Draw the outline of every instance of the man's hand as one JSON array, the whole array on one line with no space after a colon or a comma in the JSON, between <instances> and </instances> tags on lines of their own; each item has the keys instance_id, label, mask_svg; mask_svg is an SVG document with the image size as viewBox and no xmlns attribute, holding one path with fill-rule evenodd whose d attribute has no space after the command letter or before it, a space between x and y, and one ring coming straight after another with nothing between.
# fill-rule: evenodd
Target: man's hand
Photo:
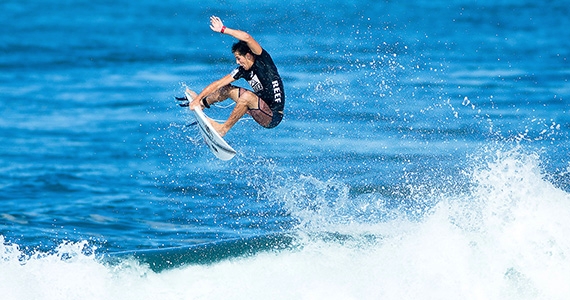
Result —
<instances>
[{"instance_id":1,"label":"man's hand","mask_svg":"<svg viewBox=\"0 0 570 300\"><path fill-rule=\"evenodd\" d=\"M223 23L219 17L215 16L211 16L210 19L210 27L213 31L218 32L222 32L222 30L224 27Z\"/></svg>"},{"instance_id":2,"label":"man's hand","mask_svg":"<svg viewBox=\"0 0 570 300\"><path fill-rule=\"evenodd\" d=\"M188 88L186 88L186 94L190 95L191 99L187 99L190 101L189 106L190 109L193 110L198 106L201 106L200 100L196 98L198 98L196 93Z\"/></svg>"}]
</instances>

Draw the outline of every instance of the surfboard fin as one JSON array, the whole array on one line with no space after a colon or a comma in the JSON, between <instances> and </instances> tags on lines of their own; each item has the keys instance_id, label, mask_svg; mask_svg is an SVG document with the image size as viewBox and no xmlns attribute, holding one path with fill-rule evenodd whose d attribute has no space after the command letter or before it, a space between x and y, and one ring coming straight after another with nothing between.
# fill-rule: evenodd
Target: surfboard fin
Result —
<instances>
[{"instance_id":1,"label":"surfboard fin","mask_svg":"<svg viewBox=\"0 0 570 300\"><path fill-rule=\"evenodd\" d=\"M190 102L189 101L187 97L185 96L183 97L175 97L176 100L180 101L184 101L183 103L179 103L179 106L184 107L188 107Z\"/></svg>"}]
</instances>

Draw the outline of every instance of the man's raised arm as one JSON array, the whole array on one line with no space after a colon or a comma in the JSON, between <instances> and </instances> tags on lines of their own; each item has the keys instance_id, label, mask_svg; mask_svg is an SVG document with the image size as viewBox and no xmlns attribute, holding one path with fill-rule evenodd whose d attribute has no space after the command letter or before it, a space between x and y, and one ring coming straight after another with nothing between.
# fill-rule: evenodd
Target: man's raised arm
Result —
<instances>
[{"instance_id":1,"label":"man's raised arm","mask_svg":"<svg viewBox=\"0 0 570 300\"><path fill-rule=\"evenodd\" d=\"M252 52L256 55L260 55L262 51L262 48L256 40L250 35L246 32L240 30L234 29L229 28L223 25L223 23L219 17L214 16L210 17L210 27L213 31L222 33L223 34L227 34L239 40L247 43Z\"/></svg>"}]
</instances>

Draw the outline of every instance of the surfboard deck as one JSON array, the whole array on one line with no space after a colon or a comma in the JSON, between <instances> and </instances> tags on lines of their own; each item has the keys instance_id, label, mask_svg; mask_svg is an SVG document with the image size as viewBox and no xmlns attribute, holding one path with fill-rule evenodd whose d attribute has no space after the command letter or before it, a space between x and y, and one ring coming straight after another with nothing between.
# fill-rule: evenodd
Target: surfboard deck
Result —
<instances>
[{"instance_id":1,"label":"surfboard deck","mask_svg":"<svg viewBox=\"0 0 570 300\"><path fill-rule=\"evenodd\" d=\"M198 125L199 130L206 143L214 155L218 158L225 161L232 159L237 153L219 134L213 127L210 122L208 118L205 114L200 107L192 110L196 118ZM185 92L187 99L192 99L191 95Z\"/></svg>"}]
</instances>

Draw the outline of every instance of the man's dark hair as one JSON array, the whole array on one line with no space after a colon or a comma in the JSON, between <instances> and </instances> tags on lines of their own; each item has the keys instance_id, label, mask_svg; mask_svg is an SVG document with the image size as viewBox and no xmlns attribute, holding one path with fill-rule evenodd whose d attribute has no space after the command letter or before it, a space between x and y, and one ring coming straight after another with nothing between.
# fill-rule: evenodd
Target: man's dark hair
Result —
<instances>
[{"instance_id":1,"label":"man's dark hair","mask_svg":"<svg viewBox=\"0 0 570 300\"><path fill-rule=\"evenodd\" d=\"M249 53L253 55L253 53L245 41L240 41L232 45L232 53L237 53L243 56Z\"/></svg>"}]
</instances>

